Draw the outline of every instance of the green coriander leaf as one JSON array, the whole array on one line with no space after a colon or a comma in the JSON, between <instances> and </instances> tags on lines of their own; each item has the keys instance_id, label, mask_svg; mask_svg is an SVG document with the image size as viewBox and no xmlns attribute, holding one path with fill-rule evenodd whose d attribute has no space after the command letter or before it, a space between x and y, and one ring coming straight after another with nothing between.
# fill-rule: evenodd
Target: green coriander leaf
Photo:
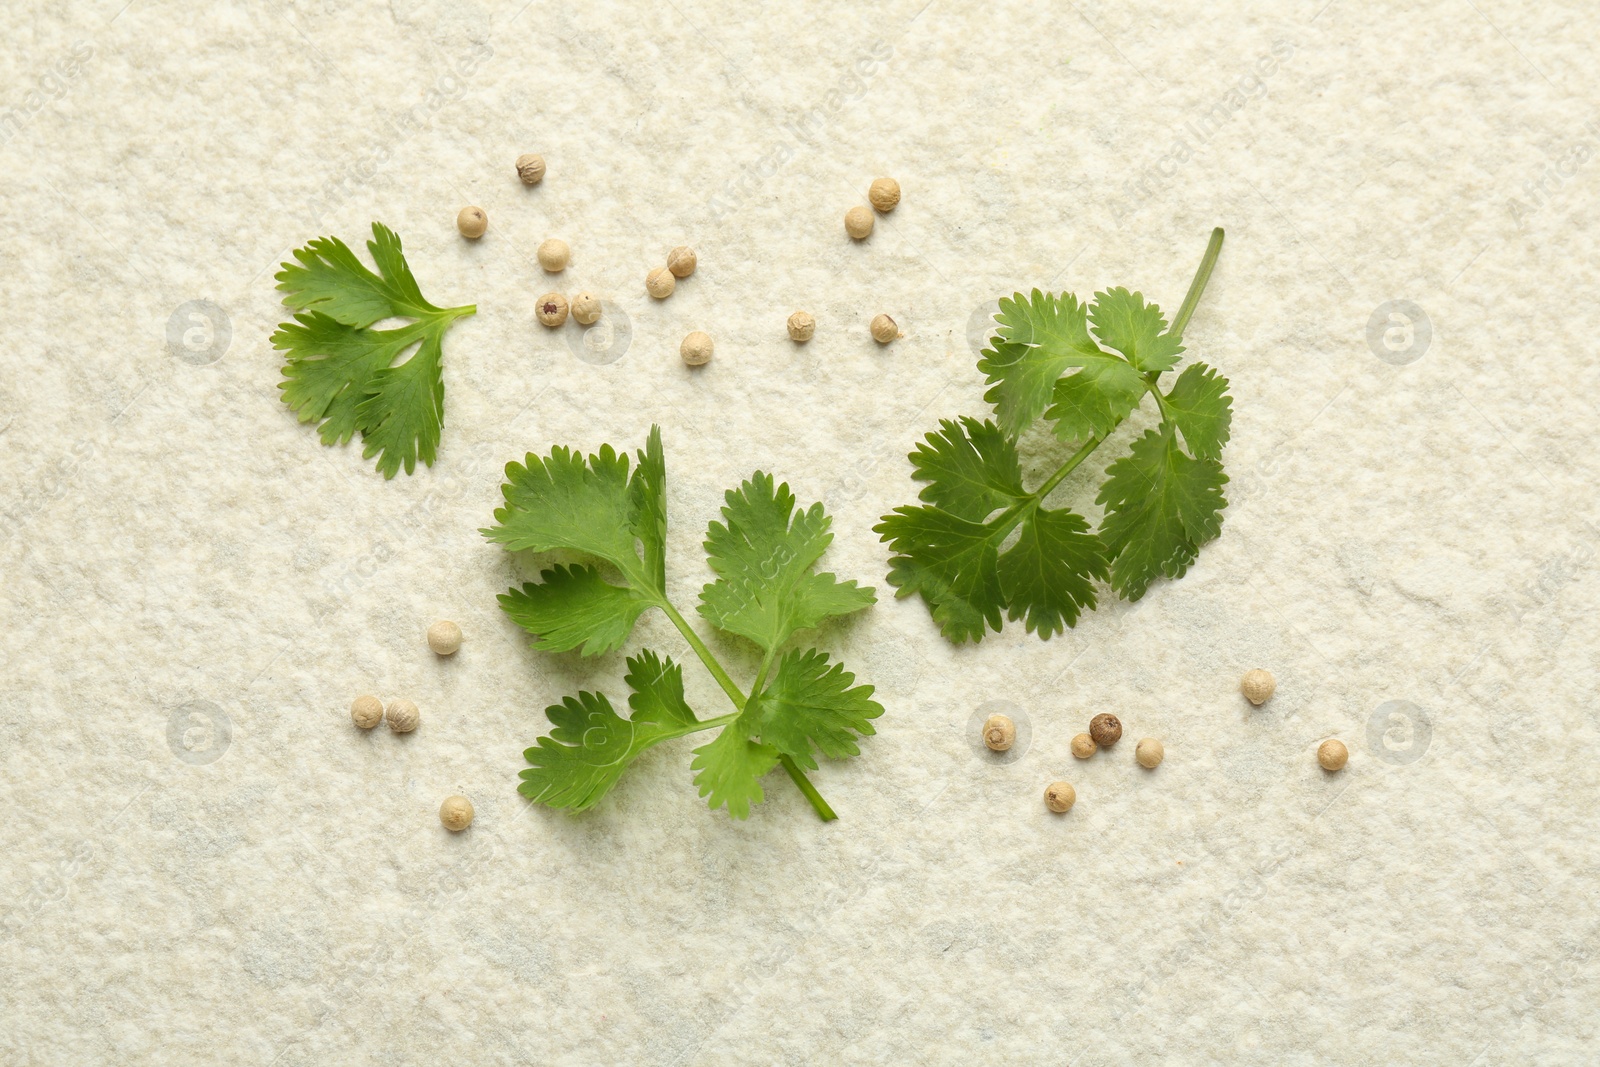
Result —
<instances>
[{"instance_id":1,"label":"green coriander leaf","mask_svg":"<svg viewBox=\"0 0 1600 1067\"><path fill-rule=\"evenodd\" d=\"M357 409L367 398L366 386L379 371L391 365L401 352L419 339L413 327L389 331L377 331L353 327L316 312L297 315L294 322L281 324L271 340L275 348L292 352L321 353L321 358L290 356L284 368L283 401L297 413L301 422L319 421L323 444L346 443L362 425Z\"/></svg>"},{"instance_id":2,"label":"green coriander leaf","mask_svg":"<svg viewBox=\"0 0 1600 1067\"><path fill-rule=\"evenodd\" d=\"M1092 582L1108 578L1105 547L1080 515L1071 511L1034 508L1024 517L1017 542L998 559L998 575L1010 619L1026 618L1025 629L1047 639L1064 628L1073 626L1082 610L1092 610L1098 603Z\"/></svg>"},{"instance_id":3,"label":"green coriander leaf","mask_svg":"<svg viewBox=\"0 0 1600 1067\"><path fill-rule=\"evenodd\" d=\"M914 479L930 483L921 490L919 498L953 514L978 523L994 512L1025 498L1015 442L991 422L964 417L958 423L941 419L939 431L929 433L910 455Z\"/></svg>"},{"instance_id":4,"label":"green coriander leaf","mask_svg":"<svg viewBox=\"0 0 1600 1067\"><path fill-rule=\"evenodd\" d=\"M606 445L586 459L579 451L556 445L547 458L529 453L522 464L508 463L502 491L506 504L493 513L499 525L481 531L489 540L515 551L545 551L567 549L588 553L610 562L630 578L644 576L631 522L634 512L629 485L629 460Z\"/></svg>"},{"instance_id":5,"label":"green coriander leaf","mask_svg":"<svg viewBox=\"0 0 1600 1067\"><path fill-rule=\"evenodd\" d=\"M1011 509L1027 501L1015 441L991 422L962 418L959 423L947 419L910 454L914 478L927 482L918 496L928 505L897 508L873 528L894 552L888 579L901 597L917 593L928 603L941 630L953 641L981 640L986 627L1000 630L1004 605L996 564L1000 546L1015 523L1004 519Z\"/></svg>"},{"instance_id":6,"label":"green coriander leaf","mask_svg":"<svg viewBox=\"0 0 1600 1067\"><path fill-rule=\"evenodd\" d=\"M649 650L644 650L638 655L627 660L629 671L625 680L632 691L629 700L634 724L648 722L667 727L686 726L702 727L684 697L681 667L669 658L660 656Z\"/></svg>"},{"instance_id":7,"label":"green coriander leaf","mask_svg":"<svg viewBox=\"0 0 1600 1067\"><path fill-rule=\"evenodd\" d=\"M640 614L652 605L630 589L605 582L596 568L589 566L557 566L542 572L540 584L527 583L498 596L502 609L520 626L535 637L534 647L546 652L562 652L578 649L586 656L617 650L624 644Z\"/></svg>"},{"instance_id":8,"label":"green coriander leaf","mask_svg":"<svg viewBox=\"0 0 1600 1067\"><path fill-rule=\"evenodd\" d=\"M759 780L777 764L780 753L773 746L752 740L751 715L745 714L727 725L712 742L693 750L692 769L696 772L694 780L701 796L706 798L712 810L726 806L731 817L742 820L748 817L752 805L761 803L764 796Z\"/></svg>"},{"instance_id":9,"label":"green coriander leaf","mask_svg":"<svg viewBox=\"0 0 1600 1067\"><path fill-rule=\"evenodd\" d=\"M1230 437L1231 417L1231 397L1227 395L1228 380L1205 364L1196 363L1186 367L1164 399L1166 413L1181 431L1190 453L1199 459L1220 460L1222 450Z\"/></svg>"},{"instance_id":10,"label":"green coriander leaf","mask_svg":"<svg viewBox=\"0 0 1600 1067\"><path fill-rule=\"evenodd\" d=\"M631 512L630 527L643 546L646 573L653 581L653 588L665 589L665 549L667 522L665 495L665 474L664 455L660 427L653 424L645 447L636 453L637 465L629 486Z\"/></svg>"},{"instance_id":11,"label":"green coriander leaf","mask_svg":"<svg viewBox=\"0 0 1600 1067\"><path fill-rule=\"evenodd\" d=\"M1217 460L1191 458L1178 447L1174 425L1166 424L1150 430L1133 443L1130 454L1112 463L1096 500L1106 508L1099 533L1111 558L1111 585L1128 600L1138 600L1157 576L1181 577L1197 556L1199 546L1220 533L1221 511L1225 504L1221 488L1228 480Z\"/></svg>"},{"instance_id":12,"label":"green coriander leaf","mask_svg":"<svg viewBox=\"0 0 1600 1067\"><path fill-rule=\"evenodd\" d=\"M977 367L992 384L984 398L993 405L1000 425L1008 434L1019 434L1045 410L1059 376L1069 367L1083 365L1081 361L1112 358L1098 347L1088 334L1086 309L1073 294L1051 295L1035 289L1027 299L1020 293L1001 301L993 347L984 351Z\"/></svg>"},{"instance_id":13,"label":"green coriander leaf","mask_svg":"<svg viewBox=\"0 0 1600 1067\"><path fill-rule=\"evenodd\" d=\"M700 613L719 628L750 639L768 651L775 650L799 630L815 626L825 618L852 613L876 602L872 591L829 574L815 574L811 569L831 542L830 521L819 502L806 510L796 510L794 497L786 484L775 486L772 476L758 471L737 490L727 492L722 522L710 522L705 543L709 564L718 577L701 591Z\"/></svg>"},{"instance_id":14,"label":"green coriander leaf","mask_svg":"<svg viewBox=\"0 0 1600 1067\"><path fill-rule=\"evenodd\" d=\"M894 553L887 581L898 589L897 598L919 593L930 607L934 620L948 639L958 643L983 638L986 626L997 631L1001 628L1004 603L997 570L998 548L1008 529L998 521L987 524L972 521L933 506L899 507L873 527Z\"/></svg>"},{"instance_id":15,"label":"green coriander leaf","mask_svg":"<svg viewBox=\"0 0 1600 1067\"><path fill-rule=\"evenodd\" d=\"M1103 344L1122 353L1134 367L1143 372L1163 372L1174 366L1180 353L1184 351L1180 338L1166 332L1167 324L1157 305L1147 304L1141 293L1132 293L1121 286L1096 294L1094 303L1089 312L1094 334Z\"/></svg>"},{"instance_id":16,"label":"green coriander leaf","mask_svg":"<svg viewBox=\"0 0 1600 1067\"><path fill-rule=\"evenodd\" d=\"M1118 357L1107 355L1103 360L1085 362L1080 370L1059 379L1054 386L1053 403L1044 416L1054 423L1056 436L1065 442L1104 437L1138 407L1146 391L1145 381L1132 365Z\"/></svg>"},{"instance_id":17,"label":"green coriander leaf","mask_svg":"<svg viewBox=\"0 0 1600 1067\"><path fill-rule=\"evenodd\" d=\"M554 807L581 811L593 806L615 785L632 761L650 746L703 728L682 701L681 673L669 660L664 665L653 657L630 659L629 685L642 685L631 701L635 711L632 720L621 719L603 694L583 691L545 710L554 729L523 754L530 767L522 771L519 792L531 800Z\"/></svg>"},{"instance_id":18,"label":"green coriander leaf","mask_svg":"<svg viewBox=\"0 0 1600 1067\"><path fill-rule=\"evenodd\" d=\"M773 679L755 705L760 738L807 769L818 767L812 752L813 745L828 758L836 759L860 754L854 735L868 736L875 733L870 720L883 714L883 707L872 699L872 685L853 686L856 677L838 664L830 665L828 656L814 649L803 652L792 650L783 655Z\"/></svg>"},{"instance_id":19,"label":"green coriander leaf","mask_svg":"<svg viewBox=\"0 0 1600 1067\"><path fill-rule=\"evenodd\" d=\"M318 421L323 443L345 443L359 430L365 441L363 457L380 456L376 467L388 479L402 468L412 474L418 459L430 467L436 457L443 419L442 338L455 319L476 312L473 306L442 309L424 299L404 258L397 234L376 222L368 248L380 272L370 271L339 238L317 238L293 253L295 263L285 263L276 277L286 305L299 313L272 335L272 346L286 353L282 398L303 422ZM377 320L398 317L416 320L388 331L370 329ZM404 363L394 364L414 344L418 348Z\"/></svg>"},{"instance_id":20,"label":"green coriander leaf","mask_svg":"<svg viewBox=\"0 0 1600 1067\"><path fill-rule=\"evenodd\" d=\"M432 467L442 429L444 394L442 375L442 343L440 333L429 333L413 356L398 366L377 370L367 383L368 396L357 408L357 420L364 433L363 459L379 455L377 469L391 479L402 464L409 475L418 459Z\"/></svg>"}]
</instances>

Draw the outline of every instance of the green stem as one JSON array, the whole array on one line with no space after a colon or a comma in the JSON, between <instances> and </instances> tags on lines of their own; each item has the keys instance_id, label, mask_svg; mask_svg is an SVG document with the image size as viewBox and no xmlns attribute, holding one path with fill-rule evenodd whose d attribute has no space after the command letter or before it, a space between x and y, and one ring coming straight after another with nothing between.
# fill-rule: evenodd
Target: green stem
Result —
<instances>
[{"instance_id":1,"label":"green stem","mask_svg":"<svg viewBox=\"0 0 1600 1067\"><path fill-rule=\"evenodd\" d=\"M837 815L801 770L787 754L780 754L780 763L800 790L806 797L822 821L829 822L837 819Z\"/></svg>"},{"instance_id":2,"label":"green stem","mask_svg":"<svg viewBox=\"0 0 1600 1067\"><path fill-rule=\"evenodd\" d=\"M1092 437L1048 479L1032 495L1033 503L1041 503L1071 471L1080 465L1105 439Z\"/></svg>"},{"instance_id":3,"label":"green stem","mask_svg":"<svg viewBox=\"0 0 1600 1067\"><path fill-rule=\"evenodd\" d=\"M738 711L715 721L732 722L761 691L772 660L770 651L766 656L756 685L748 699L699 636L672 604L663 597L659 602L660 606L731 700ZM801 770L787 754L780 754L780 763L822 821L834 821L838 816Z\"/></svg>"},{"instance_id":4,"label":"green stem","mask_svg":"<svg viewBox=\"0 0 1600 1067\"><path fill-rule=\"evenodd\" d=\"M1180 338L1190 319L1195 311L1217 261L1224 238L1224 231L1222 227L1216 227L1213 231L1201 263L1182 304L1171 325L1170 332Z\"/></svg>"},{"instance_id":5,"label":"green stem","mask_svg":"<svg viewBox=\"0 0 1600 1067\"><path fill-rule=\"evenodd\" d=\"M671 603L663 598L659 605L690 645L706 668L728 696L739 712L743 712L746 702L746 697L698 635Z\"/></svg>"}]
</instances>

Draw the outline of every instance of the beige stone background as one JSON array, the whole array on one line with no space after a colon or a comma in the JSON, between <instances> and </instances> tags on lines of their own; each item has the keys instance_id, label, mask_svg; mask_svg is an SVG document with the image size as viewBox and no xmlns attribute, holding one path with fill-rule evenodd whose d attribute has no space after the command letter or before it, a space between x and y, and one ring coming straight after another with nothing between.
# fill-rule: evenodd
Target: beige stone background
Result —
<instances>
[{"instance_id":1,"label":"beige stone background","mask_svg":"<svg viewBox=\"0 0 1600 1067\"><path fill-rule=\"evenodd\" d=\"M798 4L87 0L7 4L0 44L0 799L0 1059L9 1064L1582 1064L1598 1059L1596 659L1596 197L1600 20L1591 4L1499 0ZM693 791L687 741L653 750L598 809L580 818L529 807L513 790L545 705L582 686L621 694L622 660L535 654L494 603L524 566L482 540L505 461L558 444L638 446L654 421L668 446L673 594L687 607L708 574L698 542L724 490L760 466L835 515L831 569L878 587L884 602L820 640L877 689L887 711L861 755L814 776L842 818L824 826L780 774L747 823L709 812ZM1214 224L1228 243L1186 343L1231 378L1236 411L1225 526L1188 577L1102 609L1048 644L1011 627L977 647L948 646L919 602L888 598L876 517L914 496L904 453L938 417L984 411L970 336L988 302L1017 288L1130 286L1175 309ZM355 448L325 448L278 400L276 264L315 234L363 241L373 218L394 226L429 297L481 308L447 337L447 420L436 466L386 483ZM538 328L536 244L558 234L574 248L561 288L601 293L611 334ZM1068 740L1102 709L1166 743L1166 763L1141 773L1128 744L1079 764ZM367 690L417 701L423 728L406 738L351 729L347 703ZM899 178L905 201L857 246L840 221L879 173ZM1018 759L975 753L970 716L999 700L1024 724ZM680 242L698 248L701 268L665 303L646 298L642 277ZM1240 674L1259 664L1280 678L1277 698L1254 711L1236 693ZM421 641L435 617L460 621L466 647L442 662ZM716 337L716 361L693 373L675 355L688 329ZM455 791L478 806L470 832L448 835L435 811ZM1125 429L1061 494L1086 506ZM630 642L683 658L687 647L657 615ZM1044 811L1043 785L1065 775L1080 799L1065 818ZM1312 752L1330 734L1350 744L1350 767L1326 776ZM489 235L469 244L452 227L467 202L488 210ZM525 190L510 164L524 150L546 155L548 179ZM810 346L790 345L782 321L803 306L820 322ZM1034 475L1063 458L1042 433L1024 442ZM880 350L865 327L885 310L907 336ZM710 710L720 695L691 661L690 700ZM743 678L747 652L715 642Z\"/></svg>"}]
</instances>

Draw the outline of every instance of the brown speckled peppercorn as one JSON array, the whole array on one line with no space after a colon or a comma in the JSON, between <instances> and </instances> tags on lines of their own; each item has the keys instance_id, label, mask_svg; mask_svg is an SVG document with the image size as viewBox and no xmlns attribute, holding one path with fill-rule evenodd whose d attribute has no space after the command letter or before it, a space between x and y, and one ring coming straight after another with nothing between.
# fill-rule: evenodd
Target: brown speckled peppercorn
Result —
<instances>
[{"instance_id":1,"label":"brown speckled peppercorn","mask_svg":"<svg viewBox=\"0 0 1600 1067\"><path fill-rule=\"evenodd\" d=\"M1089 732L1095 743L1101 747L1108 747L1115 744L1120 739L1122 732L1122 726L1117 716L1107 713L1102 713L1095 716L1091 721Z\"/></svg>"}]
</instances>

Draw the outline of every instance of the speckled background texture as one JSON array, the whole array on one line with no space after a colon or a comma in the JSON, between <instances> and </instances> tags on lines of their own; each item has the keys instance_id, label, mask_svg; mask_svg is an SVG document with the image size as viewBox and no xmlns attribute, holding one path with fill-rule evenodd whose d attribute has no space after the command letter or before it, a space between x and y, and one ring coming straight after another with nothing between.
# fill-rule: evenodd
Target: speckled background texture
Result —
<instances>
[{"instance_id":1,"label":"speckled background texture","mask_svg":"<svg viewBox=\"0 0 1600 1067\"><path fill-rule=\"evenodd\" d=\"M1600 16L1591 5L1503 0L799 4L87 0L8 4L0 44L0 442L0 1060L7 1064L1585 1064L1598 1060L1596 668L1600 645L1595 437ZM862 754L813 776L842 818L822 825L779 772L748 822L709 812L691 783L687 739L654 749L599 808L578 818L529 806L513 790L548 703L583 686L622 695L623 658L536 654L494 602L524 566L483 540L504 462L555 445L638 447L653 422L667 442L671 593L686 608L709 573L698 544L724 490L760 466L836 517L828 568L878 588L883 602L820 638L877 690L887 710ZM905 452L938 417L984 412L972 338L991 301L1018 288L1136 288L1175 309L1215 224L1228 241L1186 343L1231 378L1235 409L1226 524L1188 577L1100 610L1047 644L1013 626L973 648L946 644L919 601L888 598L876 518L914 495ZM277 263L315 234L362 242L374 218L395 227L430 298L480 307L445 343L446 422L437 464L386 483L355 447L327 448L279 402ZM547 288L600 293L610 334L539 328L532 299ZM346 708L363 691L416 700L423 727L408 737L352 729ZM900 179L904 202L857 246L840 222L879 173ZM1007 705L1025 728L1015 759L976 752L972 716ZM643 275L686 242L701 265L668 302L648 300ZM1122 716L1129 738L1085 763L1068 741L1102 709ZM1129 426L1060 491L1092 514L1097 473L1127 444ZM683 639L654 613L629 643L685 658ZM548 235L572 244L572 267L552 285L532 254ZM463 651L441 661L422 642L437 617L462 624ZM1278 696L1257 711L1236 690L1254 665L1278 675ZM692 328L716 338L716 360L690 372L675 352ZM439 801L459 791L478 808L467 833L440 828ZM1031 479L1065 458L1044 432L1023 441ZM1078 806L1054 817L1040 794L1058 776L1076 783ZM1348 769L1325 775L1313 751L1329 735L1350 745ZM453 218L469 202L488 210L489 235L464 242ZM792 346L782 324L796 307L816 314L816 340ZM1162 737L1167 761L1151 774L1132 761L1137 737ZM720 715L720 693L690 661L690 702ZM542 151L549 177L524 189L511 161ZM880 349L866 323L883 310L907 335ZM712 642L746 681L749 650Z\"/></svg>"}]
</instances>

